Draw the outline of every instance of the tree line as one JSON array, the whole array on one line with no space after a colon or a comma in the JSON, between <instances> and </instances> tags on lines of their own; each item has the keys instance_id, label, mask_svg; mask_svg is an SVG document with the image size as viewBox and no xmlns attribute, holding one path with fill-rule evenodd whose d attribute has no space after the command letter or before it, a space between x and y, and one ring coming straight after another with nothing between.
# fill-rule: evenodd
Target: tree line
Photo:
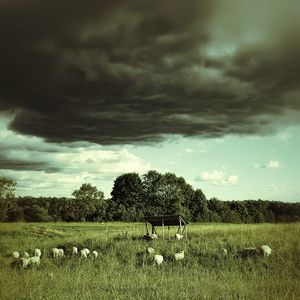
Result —
<instances>
[{"instance_id":1,"label":"tree line","mask_svg":"<svg viewBox=\"0 0 300 300\"><path fill-rule=\"evenodd\" d=\"M80 188L72 193L72 197L15 197L15 191L16 183L9 179L0 177L0 221L18 221L39 222L62 221L70 222L87 221L141 221L146 216L176 214L182 215L189 221L236 223L291 222L300 221L300 203L290 203L274 201L253 200L237 201L222 201L216 198L207 199L205 195L201 189L195 189L182 178L172 173L163 174L152 170L141 176L136 173L127 173L120 176L115 179L110 199L104 199L104 193L89 183L82 184Z\"/></svg>"}]
</instances>

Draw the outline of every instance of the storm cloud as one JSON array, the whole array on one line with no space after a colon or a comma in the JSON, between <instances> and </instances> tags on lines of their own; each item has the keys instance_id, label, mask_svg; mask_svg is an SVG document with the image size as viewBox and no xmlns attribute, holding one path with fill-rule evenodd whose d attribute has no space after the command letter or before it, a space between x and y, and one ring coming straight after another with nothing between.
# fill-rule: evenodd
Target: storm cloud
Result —
<instances>
[{"instance_id":1,"label":"storm cloud","mask_svg":"<svg viewBox=\"0 0 300 300\"><path fill-rule=\"evenodd\" d=\"M0 34L2 46L0 50L0 111L14 110L15 116L9 127L19 133L41 137L51 142L62 143L84 141L106 145L157 142L169 135L219 137L229 134L268 134L276 131L279 123L286 125L299 123L300 99L300 41L299 1L201 1L197 0L181 1L168 0L158 1L69 1L6 0L0 2Z\"/></svg>"}]
</instances>

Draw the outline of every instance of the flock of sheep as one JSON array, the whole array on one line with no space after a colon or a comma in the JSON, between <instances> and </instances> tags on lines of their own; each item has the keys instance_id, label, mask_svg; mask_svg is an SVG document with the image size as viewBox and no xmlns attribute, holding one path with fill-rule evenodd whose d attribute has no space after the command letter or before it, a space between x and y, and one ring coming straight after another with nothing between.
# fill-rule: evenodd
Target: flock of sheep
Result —
<instances>
[{"instance_id":1,"label":"flock of sheep","mask_svg":"<svg viewBox=\"0 0 300 300\"><path fill-rule=\"evenodd\" d=\"M26 268L40 265L41 257L42 253L40 249L36 248L33 252L33 256L30 257L29 253L26 251L22 253L22 255L17 251L12 252L12 256L14 260L12 264L12 266L16 267L17 266L26 269ZM76 256L79 254L81 258L86 258L90 255L94 258L98 258L98 253L95 249L91 252L88 248L85 248L79 251L77 247L73 247L72 250L72 256ZM51 257L56 258L61 258L65 256L65 254L64 249L60 248L52 248L51 251Z\"/></svg>"},{"instance_id":2,"label":"flock of sheep","mask_svg":"<svg viewBox=\"0 0 300 300\"><path fill-rule=\"evenodd\" d=\"M11 264L14 266L18 266L23 268L27 268L32 266L36 266L40 265L41 250L40 249L36 249L34 250L34 254L31 258L27 251L23 252L22 258L21 256L20 258L20 254L17 250L12 253L12 257L13 257L15 261Z\"/></svg>"},{"instance_id":3,"label":"flock of sheep","mask_svg":"<svg viewBox=\"0 0 300 300\"><path fill-rule=\"evenodd\" d=\"M12 265L20 267L25 269L29 267L36 266L40 265L40 260L42 253L40 249L36 249L33 251L34 255L31 258L28 252L23 252L22 257L18 251L14 251L12 254L14 261ZM259 248L249 247L238 251L238 255L243 258L252 257L258 257L260 256L269 257L272 251L268 245L264 245ZM91 255L95 260L98 256L98 253L95 249L91 252L88 248L84 248L79 251L77 247L72 247L72 256L74 257L79 255L82 259L87 259ZM164 257L160 254L154 254L156 253L155 249L151 247L147 247L146 252L153 260L153 265L160 265L164 262ZM64 249L60 248L52 248L50 253L51 257L56 258L61 258L65 256ZM183 260L185 256L185 250L181 251L173 254L173 260L176 261ZM228 252L226 248L221 249L221 253L223 256L227 256ZM153 236L152 239L156 239L157 237ZM178 237L175 238L178 239Z\"/></svg>"},{"instance_id":4,"label":"flock of sheep","mask_svg":"<svg viewBox=\"0 0 300 300\"><path fill-rule=\"evenodd\" d=\"M265 257L269 257L272 251L270 247L268 245L264 245L259 248L250 247L242 249L238 253L239 256L244 258L253 257L258 257L262 256ZM154 264L158 265L162 264L164 260L163 256L159 254L155 254L155 252L154 248L149 247L148 246L147 251L148 254L153 256L154 260ZM174 262L175 261L183 260L185 256L185 250L183 250L177 253L174 253L173 258ZM228 253L227 249L223 248L222 250L221 248L221 254L226 257Z\"/></svg>"}]
</instances>

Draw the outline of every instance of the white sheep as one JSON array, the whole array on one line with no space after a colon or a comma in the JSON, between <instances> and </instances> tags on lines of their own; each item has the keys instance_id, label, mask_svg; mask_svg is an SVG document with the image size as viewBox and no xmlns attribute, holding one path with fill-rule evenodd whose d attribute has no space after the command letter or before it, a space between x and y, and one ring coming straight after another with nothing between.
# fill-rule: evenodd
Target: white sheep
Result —
<instances>
[{"instance_id":1,"label":"white sheep","mask_svg":"<svg viewBox=\"0 0 300 300\"><path fill-rule=\"evenodd\" d=\"M87 248L82 249L87 253L88 256L90 254L90 250Z\"/></svg>"},{"instance_id":2,"label":"white sheep","mask_svg":"<svg viewBox=\"0 0 300 300\"><path fill-rule=\"evenodd\" d=\"M153 233L149 235L151 236L150 237L152 240L157 239L158 239L158 238L157 234Z\"/></svg>"},{"instance_id":3,"label":"white sheep","mask_svg":"<svg viewBox=\"0 0 300 300\"><path fill-rule=\"evenodd\" d=\"M26 250L24 253L23 251L23 257L25 258L29 258L30 255L29 254Z\"/></svg>"},{"instance_id":4,"label":"white sheep","mask_svg":"<svg viewBox=\"0 0 300 300\"><path fill-rule=\"evenodd\" d=\"M178 233L175 234L175 239L178 240L184 239L183 238L184 236Z\"/></svg>"},{"instance_id":5,"label":"white sheep","mask_svg":"<svg viewBox=\"0 0 300 300\"><path fill-rule=\"evenodd\" d=\"M26 260L28 260L28 265L32 266L36 265L36 266L40 265L40 257L38 256L32 256L34 257L30 257Z\"/></svg>"},{"instance_id":6,"label":"white sheep","mask_svg":"<svg viewBox=\"0 0 300 300\"><path fill-rule=\"evenodd\" d=\"M164 260L162 255L154 255L154 264L158 265L162 264L163 260Z\"/></svg>"},{"instance_id":7,"label":"white sheep","mask_svg":"<svg viewBox=\"0 0 300 300\"><path fill-rule=\"evenodd\" d=\"M80 254L81 258L87 258L89 253L91 252L86 248L85 248L81 250L80 249Z\"/></svg>"},{"instance_id":8,"label":"white sheep","mask_svg":"<svg viewBox=\"0 0 300 300\"><path fill-rule=\"evenodd\" d=\"M41 257L41 250L37 248L34 250L34 256L39 257Z\"/></svg>"},{"instance_id":9,"label":"white sheep","mask_svg":"<svg viewBox=\"0 0 300 300\"><path fill-rule=\"evenodd\" d=\"M75 256L78 254L78 248L77 247L73 247L72 250L72 255Z\"/></svg>"},{"instance_id":10,"label":"white sheep","mask_svg":"<svg viewBox=\"0 0 300 300\"><path fill-rule=\"evenodd\" d=\"M148 248L146 250L149 255L153 255L155 252L154 248L150 247L146 247Z\"/></svg>"},{"instance_id":11,"label":"white sheep","mask_svg":"<svg viewBox=\"0 0 300 300\"><path fill-rule=\"evenodd\" d=\"M50 251L52 252L52 256L55 258L59 257L59 249L58 248L54 248Z\"/></svg>"},{"instance_id":12,"label":"white sheep","mask_svg":"<svg viewBox=\"0 0 300 300\"><path fill-rule=\"evenodd\" d=\"M23 268L27 268L27 267L29 263L28 259L26 258L19 258L21 259L17 259L19 260L17 261L20 267L21 266Z\"/></svg>"},{"instance_id":13,"label":"white sheep","mask_svg":"<svg viewBox=\"0 0 300 300\"><path fill-rule=\"evenodd\" d=\"M222 247L221 252L223 256L227 256L228 253L227 249L223 248Z\"/></svg>"},{"instance_id":14,"label":"white sheep","mask_svg":"<svg viewBox=\"0 0 300 300\"><path fill-rule=\"evenodd\" d=\"M14 259L18 259L20 256L20 255L18 251L14 251L12 254L12 256Z\"/></svg>"},{"instance_id":15,"label":"white sheep","mask_svg":"<svg viewBox=\"0 0 300 300\"><path fill-rule=\"evenodd\" d=\"M98 252L95 250L93 250L92 253L93 258L95 258L95 260L98 256Z\"/></svg>"},{"instance_id":16,"label":"white sheep","mask_svg":"<svg viewBox=\"0 0 300 300\"><path fill-rule=\"evenodd\" d=\"M180 251L182 252L176 253L175 252L174 257L175 261L182 260L184 259L184 254L185 250Z\"/></svg>"},{"instance_id":17,"label":"white sheep","mask_svg":"<svg viewBox=\"0 0 300 300\"><path fill-rule=\"evenodd\" d=\"M261 248L262 255L265 257L269 257L269 255L270 255L272 251L270 247L267 245L263 245Z\"/></svg>"},{"instance_id":18,"label":"white sheep","mask_svg":"<svg viewBox=\"0 0 300 300\"><path fill-rule=\"evenodd\" d=\"M58 249L59 253L58 257L64 257L64 250L60 248Z\"/></svg>"}]
</instances>

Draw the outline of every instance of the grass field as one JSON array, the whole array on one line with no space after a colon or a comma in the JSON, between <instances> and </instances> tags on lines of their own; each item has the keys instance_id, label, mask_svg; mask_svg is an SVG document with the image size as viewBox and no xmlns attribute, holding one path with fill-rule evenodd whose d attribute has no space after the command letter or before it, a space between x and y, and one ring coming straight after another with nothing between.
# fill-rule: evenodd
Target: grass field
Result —
<instances>
[{"instance_id":1,"label":"grass field","mask_svg":"<svg viewBox=\"0 0 300 300\"><path fill-rule=\"evenodd\" d=\"M147 242L140 239L144 232L144 225L140 223L16 223L5 224L1 223L0 228L0 299L57 299L229 299L300 299L300 224L271 224L249 225L217 224L190 224L188 240ZM14 250L31 252L38 246L42 251L41 267L25 270L14 269L10 265L13 260L11 254ZM64 246L68 254L72 246L85 247L100 252L97 260L68 257L53 260L49 254L52 247ZM237 251L243 247L260 246L267 243L274 250L269 258L243 259L237 257ZM151 245L166 259L160 267L152 265L151 259L144 254L147 245ZM178 262L172 261L172 253L186 248L185 260ZM228 255L223 257L220 250L224 247L228 250Z\"/></svg>"}]
</instances>

